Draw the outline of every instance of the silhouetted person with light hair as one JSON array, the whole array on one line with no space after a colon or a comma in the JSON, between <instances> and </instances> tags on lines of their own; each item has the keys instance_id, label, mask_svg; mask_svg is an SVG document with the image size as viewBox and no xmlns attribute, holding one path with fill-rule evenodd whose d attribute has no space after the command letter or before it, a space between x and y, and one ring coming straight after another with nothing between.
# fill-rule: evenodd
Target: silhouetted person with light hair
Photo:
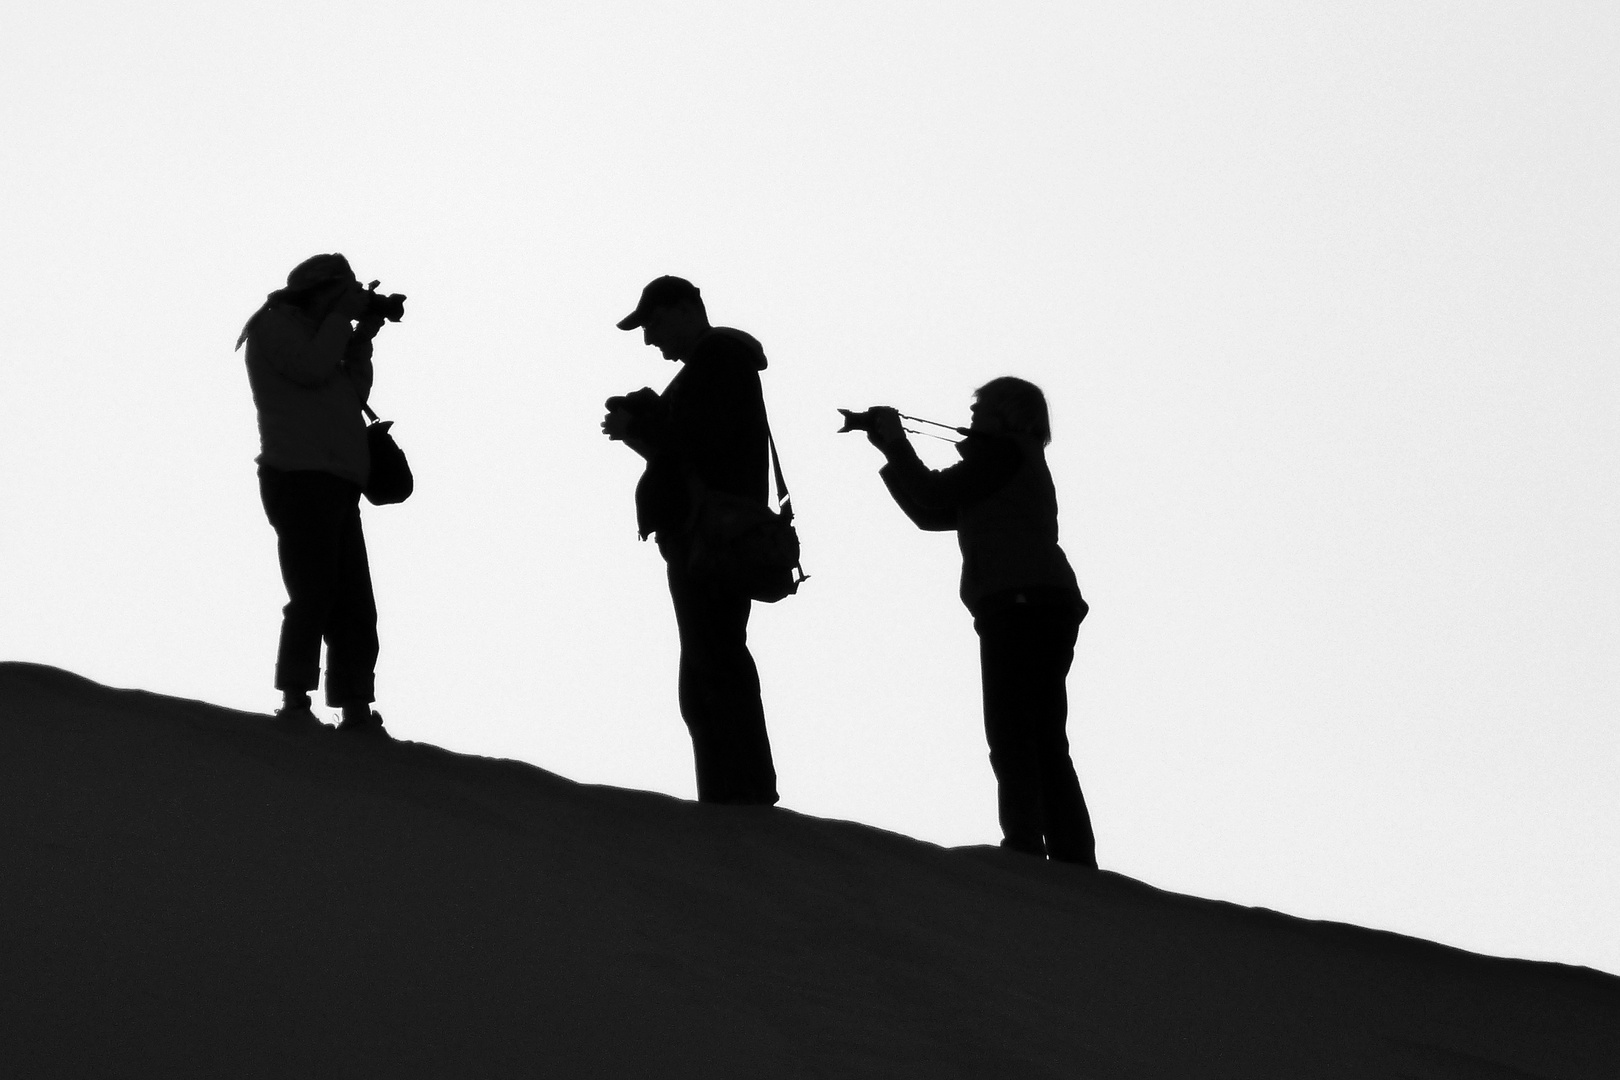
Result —
<instances>
[{"instance_id":1,"label":"silhouetted person with light hair","mask_svg":"<svg viewBox=\"0 0 1620 1080\"><path fill-rule=\"evenodd\" d=\"M257 414L262 452L256 458L262 503L276 535L280 568L289 599L283 610L274 683L284 696L275 725L291 733L318 732L326 727L313 714L310 693L318 686L321 642L327 647L326 702L341 710L340 732L385 737L380 716L371 709L378 653L377 614L358 504L371 466L362 409L373 385L372 340L384 321L342 254L318 254L290 271L285 288L273 292L248 322L237 345L246 344L246 365Z\"/></svg>"},{"instance_id":2,"label":"silhouetted person with light hair","mask_svg":"<svg viewBox=\"0 0 1620 1080\"><path fill-rule=\"evenodd\" d=\"M1094 838L1087 809L1068 750L1066 682L1080 625L1088 609L1059 542L1055 488L1043 454L1051 438L1047 404L1040 389L1028 381L1003 376L976 391L970 428L958 447L962 461L944 470L928 470L911 447L897 411L883 406L867 411L862 425L888 461L879 472L897 504L921 529L956 530L963 557L960 596L973 616L980 644L985 729L997 785L1002 847L1095 868Z\"/></svg>"},{"instance_id":3,"label":"silhouetted person with light hair","mask_svg":"<svg viewBox=\"0 0 1620 1080\"><path fill-rule=\"evenodd\" d=\"M768 428L759 372L768 364L759 342L740 330L711 326L698 288L682 278L664 276L647 284L634 311L617 324L621 330L642 329L644 342L683 366L660 395L649 388L608 400L602 431L638 452L648 462L634 494L640 537L653 534L665 560L680 645L677 701L693 743L698 799L710 803L773 805L778 801L775 770L762 705L759 677L746 640L752 600L747 594L692 567L694 496L705 488L768 504L767 461Z\"/></svg>"}]
</instances>

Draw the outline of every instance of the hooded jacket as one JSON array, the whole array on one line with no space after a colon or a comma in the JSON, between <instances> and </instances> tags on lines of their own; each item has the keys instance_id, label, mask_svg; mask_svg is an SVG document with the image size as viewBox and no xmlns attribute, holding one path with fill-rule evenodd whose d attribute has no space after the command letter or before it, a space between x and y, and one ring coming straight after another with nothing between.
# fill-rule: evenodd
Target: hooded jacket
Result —
<instances>
[{"instance_id":1,"label":"hooded jacket","mask_svg":"<svg viewBox=\"0 0 1620 1080\"><path fill-rule=\"evenodd\" d=\"M668 386L633 418L629 434L652 449L636 491L637 526L643 539L656 531L661 541L671 539L687 522L691 508L691 483L768 504L768 428L759 373L768 366L760 342L741 330L715 326L699 339Z\"/></svg>"},{"instance_id":2,"label":"hooded jacket","mask_svg":"<svg viewBox=\"0 0 1620 1080\"><path fill-rule=\"evenodd\" d=\"M369 451L361 408L368 396L373 377L371 340L350 333L322 339L315 322L293 305L271 304L254 316L245 331L247 372L257 412L261 451L256 461L261 465L284 471L319 471L331 473L364 487L369 473Z\"/></svg>"}]
</instances>

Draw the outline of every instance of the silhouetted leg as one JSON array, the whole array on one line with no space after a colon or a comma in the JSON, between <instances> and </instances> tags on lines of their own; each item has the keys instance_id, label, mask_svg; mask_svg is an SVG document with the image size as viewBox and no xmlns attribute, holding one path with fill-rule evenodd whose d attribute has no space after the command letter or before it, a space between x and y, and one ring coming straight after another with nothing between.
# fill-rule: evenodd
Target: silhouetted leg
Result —
<instances>
[{"instance_id":1,"label":"silhouetted leg","mask_svg":"<svg viewBox=\"0 0 1620 1080\"><path fill-rule=\"evenodd\" d=\"M1080 619L1078 613L1061 607L1023 606L997 611L975 621L980 633L985 697L986 731L998 784L998 797L1005 847L1076 863L1095 865L1094 844L1088 813L1068 751L1065 729L1067 716L1066 682Z\"/></svg>"},{"instance_id":2,"label":"silhouetted leg","mask_svg":"<svg viewBox=\"0 0 1620 1080\"><path fill-rule=\"evenodd\" d=\"M685 573L678 558L671 555L668 576L680 640L679 697L681 712L693 742L699 801L772 803L776 802L775 774L763 714L757 670L746 645L746 629L751 603L746 596L727 595Z\"/></svg>"},{"instance_id":3,"label":"silhouetted leg","mask_svg":"<svg viewBox=\"0 0 1620 1080\"><path fill-rule=\"evenodd\" d=\"M694 648L685 644L691 633L682 633L678 665L678 702L681 715L687 727L693 746L695 776L698 799L704 802L718 801L723 787L723 771L717 757L718 743L707 719L711 711L707 702L706 683L702 676L700 661Z\"/></svg>"},{"instance_id":4,"label":"silhouetted leg","mask_svg":"<svg viewBox=\"0 0 1620 1080\"><path fill-rule=\"evenodd\" d=\"M289 599L284 608L276 665L275 687L280 690L308 692L318 686L321 639L336 600L344 521L344 488L355 489L354 485L326 473L307 471L289 472L260 468L261 495L267 515L276 533L280 568Z\"/></svg>"},{"instance_id":5,"label":"silhouetted leg","mask_svg":"<svg viewBox=\"0 0 1620 1080\"><path fill-rule=\"evenodd\" d=\"M1036 608L1027 616L1030 632L1027 647L1032 669L1028 686L1029 712L1034 728L1042 794L1046 852L1054 859L1095 867L1095 842L1087 808L1069 750L1066 729L1068 711L1066 681L1072 662L1079 621L1076 613L1060 608Z\"/></svg>"},{"instance_id":6,"label":"silhouetted leg","mask_svg":"<svg viewBox=\"0 0 1620 1080\"><path fill-rule=\"evenodd\" d=\"M670 563L667 574L679 640L678 679L678 702L681 715L688 729L693 746L697 793L700 801L711 802L722 798L724 786L724 771L720 753L720 742L709 719L713 712L703 646L703 614L699 597L689 578L676 568L677 557L666 550Z\"/></svg>"},{"instance_id":7,"label":"silhouetted leg","mask_svg":"<svg viewBox=\"0 0 1620 1080\"><path fill-rule=\"evenodd\" d=\"M338 576L334 592L334 600L323 634L327 645L326 700L331 707L367 706L375 700L375 667L378 654L377 615L359 506L359 490L355 489L339 530Z\"/></svg>"},{"instance_id":8,"label":"silhouetted leg","mask_svg":"<svg viewBox=\"0 0 1620 1080\"><path fill-rule=\"evenodd\" d=\"M1026 689L1030 672L1025 653L1026 643L1014 611L999 611L974 620L980 637L981 671L985 728L991 766L997 781L998 815L1003 835L1002 847L1045 856L1041 783L1037 749L1027 710Z\"/></svg>"},{"instance_id":9,"label":"silhouetted leg","mask_svg":"<svg viewBox=\"0 0 1620 1080\"><path fill-rule=\"evenodd\" d=\"M710 647L713 718L722 731L732 800L774 804L777 800L776 777L763 709L758 671L745 639L752 602L746 595L713 594Z\"/></svg>"}]
</instances>

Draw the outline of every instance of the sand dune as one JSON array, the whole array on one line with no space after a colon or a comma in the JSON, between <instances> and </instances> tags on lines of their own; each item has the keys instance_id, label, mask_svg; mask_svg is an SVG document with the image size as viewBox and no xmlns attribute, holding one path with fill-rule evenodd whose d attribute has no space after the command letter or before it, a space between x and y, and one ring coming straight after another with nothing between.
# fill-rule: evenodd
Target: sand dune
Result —
<instances>
[{"instance_id":1,"label":"sand dune","mask_svg":"<svg viewBox=\"0 0 1620 1080\"><path fill-rule=\"evenodd\" d=\"M0 663L0 758L5 870L0 875L0 1073L20 1077L784 1077L1363 1078L1602 1078L1620 1077L1620 980L1588 969L1482 957L1411 938L1169 894L1112 873L1094 875L988 849L944 849L866 827L770 809L708 807L642 792L580 785L526 764L456 755L426 745L280 736L263 717L136 691L112 690L50 667Z\"/></svg>"}]
</instances>

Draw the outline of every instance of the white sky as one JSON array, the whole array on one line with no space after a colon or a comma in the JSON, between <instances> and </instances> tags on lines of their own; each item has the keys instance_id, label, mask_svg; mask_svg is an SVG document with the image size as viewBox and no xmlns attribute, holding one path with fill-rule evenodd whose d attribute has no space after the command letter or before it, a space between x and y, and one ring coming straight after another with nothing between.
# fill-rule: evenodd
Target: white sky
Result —
<instances>
[{"instance_id":1,"label":"white sky","mask_svg":"<svg viewBox=\"0 0 1620 1080\"><path fill-rule=\"evenodd\" d=\"M306 255L336 249L411 303L378 340L375 407L393 420L419 477L411 502L365 513L384 636L378 706L397 735L532 762L576 779L692 795L690 748L674 702L674 629L655 548L636 543L630 496L639 461L598 434L602 398L669 378L674 368L614 326L651 276L677 272L702 286L714 319L755 333L773 360L765 384L814 580L753 623L785 806L960 845L998 836L978 709L976 639L957 600L955 539L912 530L876 480L877 452L837 429L836 407L881 404L963 422L972 387L1003 373L1036 380L1052 401L1064 542L1092 605L1071 683L1071 735L1105 866L1170 889L1417 934L1471 949L1620 970L1620 552L1619 204L1620 10L1606 4L1466 2L1339 5L1144 3L53 4L0 16L0 326L8 376L0 416L0 657L48 662L102 680L267 712L282 590L253 475L254 415L235 338L247 314Z\"/></svg>"}]
</instances>

